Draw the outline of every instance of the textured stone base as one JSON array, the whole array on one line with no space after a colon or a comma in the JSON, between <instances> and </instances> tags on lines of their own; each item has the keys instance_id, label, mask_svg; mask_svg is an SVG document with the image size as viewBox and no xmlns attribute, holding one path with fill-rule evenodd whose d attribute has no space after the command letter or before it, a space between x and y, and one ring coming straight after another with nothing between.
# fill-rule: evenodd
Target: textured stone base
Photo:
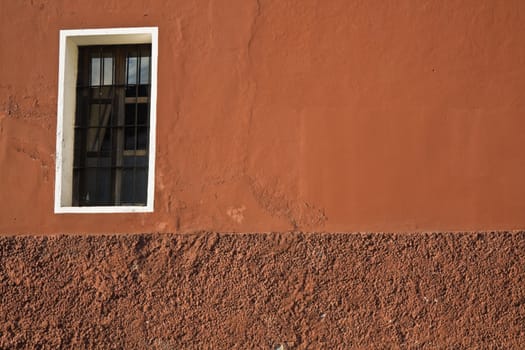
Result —
<instances>
[{"instance_id":1,"label":"textured stone base","mask_svg":"<svg viewBox=\"0 0 525 350\"><path fill-rule=\"evenodd\" d=\"M381 234L314 234L292 233L266 234L222 234L87 236L27 237L0 237L0 348L49 348L200 349L259 348L322 349L388 347L421 348L469 348L480 347L523 348L525 344L525 232L499 232L491 233Z\"/></svg>"}]
</instances>

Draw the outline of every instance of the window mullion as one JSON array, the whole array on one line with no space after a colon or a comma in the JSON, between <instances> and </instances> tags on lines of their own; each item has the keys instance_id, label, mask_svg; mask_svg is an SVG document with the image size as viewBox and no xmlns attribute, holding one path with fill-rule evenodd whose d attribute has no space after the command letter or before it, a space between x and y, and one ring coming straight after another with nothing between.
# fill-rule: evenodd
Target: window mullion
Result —
<instances>
[{"instance_id":1,"label":"window mullion","mask_svg":"<svg viewBox=\"0 0 525 350\"><path fill-rule=\"evenodd\" d=\"M114 197L115 205L121 205L122 175L124 143L124 134L125 114L125 89L124 85L125 79L124 75L126 70L124 62L125 60L122 49L118 48L115 54L116 58L115 63L115 68L116 84L115 93L116 109L115 113L116 119L116 126L114 129L116 133L114 168Z\"/></svg>"},{"instance_id":2,"label":"window mullion","mask_svg":"<svg viewBox=\"0 0 525 350\"><path fill-rule=\"evenodd\" d=\"M89 196L89 201L95 201L95 204L98 204L99 199L98 192L98 184L100 169L100 161L101 155L99 147L98 150L96 148L96 161L94 181L93 193ZM101 91L102 87L103 71L104 67L103 62L103 52L102 47L98 47L99 61L99 80L98 91ZM97 115L95 119L97 121L96 130L98 132L100 125L99 120L100 122L101 105L100 103L96 105L98 110ZM88 115L88 121L91 122L91 115ZM96 137L94 141L95 142L95 146L97 146L96 143ZM91 127L91 123L88 123L88 126Z\"/></svg>"},{"instance_id":3,"label":"window mullion","mask_svg":"<svg viewBox=\"0 0 525 350\"><path fill-rule=\"evenodd\" d=\"M133 201L136 201L136 192L137 164L137 156L138 134L138 126L137 128L138 120L138 90L140 85L141 79L141 52L140 47L141 46L137 45L137 57L136 80L136 87L135 104L134 127L134 148L132 184L132 197Z\"/></svg>"}]
</instances>

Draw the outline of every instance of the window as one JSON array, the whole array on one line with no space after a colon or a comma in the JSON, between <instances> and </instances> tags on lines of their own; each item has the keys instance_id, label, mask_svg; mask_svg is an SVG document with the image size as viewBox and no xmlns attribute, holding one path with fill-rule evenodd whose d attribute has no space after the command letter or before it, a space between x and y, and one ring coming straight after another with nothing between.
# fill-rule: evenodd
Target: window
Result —
<instances>
[{"instance_id":1,"label":"window","mask_svg":"<svg viewBox=\"0 0 525 350\"><path fill-rule=\"evenodd\" d=\"M61 31L59 79L55 205L55 213L140 212L153 212L154 159L155 151L157 44L157 28L120 28L114 29L75 30Z\"/></svg>"},{"instance_id":2,"label":"window","mask_svg":"<svg viewBox=\"0 0 525 350\"><path fill-rule=\"evenodd\" d=\"M111 45L79 47L79 65L77 83L77 105L75 121L73 180L73 206L121 205L146 205L147 194L149 121L150 72L151 44L139 45Z\"/></svg>"}]
</instances>

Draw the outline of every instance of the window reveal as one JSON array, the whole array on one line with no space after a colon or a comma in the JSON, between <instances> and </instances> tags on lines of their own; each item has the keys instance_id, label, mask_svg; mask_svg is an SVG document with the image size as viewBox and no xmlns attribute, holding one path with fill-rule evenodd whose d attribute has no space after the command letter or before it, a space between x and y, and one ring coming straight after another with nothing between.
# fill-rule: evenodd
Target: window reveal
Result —
<instances>
[{"instance_id":1,"label":"window reveal","mask_svg":"<svg viewBox=\"0 0 525 350\"><path fill-rule=\"evenodd\" d=\"M150 95L151 84L150 75L151 44L139 45L108 45L79 47L79 57L77 87L77 107L75 121L75 136L73 178L73 206L105 206L146 205L147 199Z\"/></svg>"}]
</instances>

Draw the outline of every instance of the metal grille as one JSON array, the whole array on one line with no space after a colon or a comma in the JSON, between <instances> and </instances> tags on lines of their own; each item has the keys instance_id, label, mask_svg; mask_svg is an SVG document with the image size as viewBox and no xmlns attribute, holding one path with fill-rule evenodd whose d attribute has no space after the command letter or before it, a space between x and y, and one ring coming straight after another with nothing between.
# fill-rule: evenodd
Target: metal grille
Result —
<instances>
[{"instance_id":1,"label":"metal grille","mask_svg":"<svg viewBox=\"0 0 525 350\"><path fill-rule=\"evenodd\" d=\"M150 92L150 78L151 44L137 45L85 46L79 48L79 65L77 89L77 106L75 122L75 136L73 180L73 206L101 206L146 205L148 168Z\"/></svg>"}]
</instances>

